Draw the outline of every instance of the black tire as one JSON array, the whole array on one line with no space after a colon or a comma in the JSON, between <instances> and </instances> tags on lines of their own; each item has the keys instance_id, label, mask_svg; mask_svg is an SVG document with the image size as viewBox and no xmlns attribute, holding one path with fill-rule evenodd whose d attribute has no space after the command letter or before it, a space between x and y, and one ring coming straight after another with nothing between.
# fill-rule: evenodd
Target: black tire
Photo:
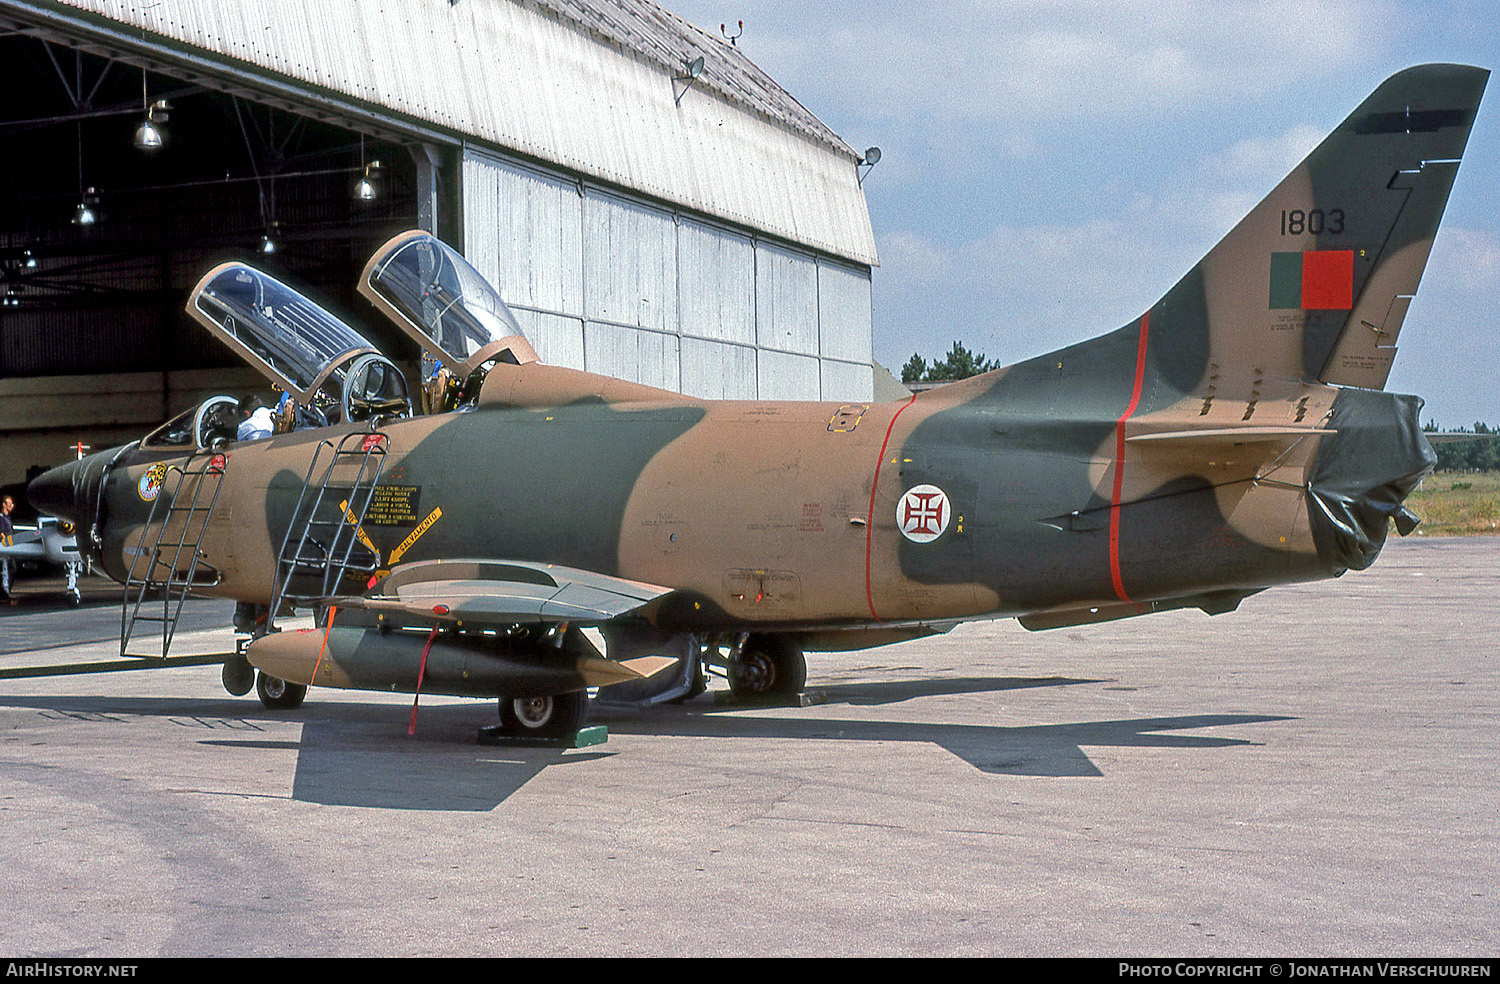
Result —
<instances>
[{"instance_id":1,"label":"black tire","mask_svg":"<svg viewBox=\"0 0 1500 984\"><path fill-rule=\"evenodd\" d=\"M729 667L728 680L732 694L742 698L758 698L796 694L802 691L806 682L806 663L801 649L794 641L782 636L751 636L746 642L738 660Z\"/></svg>"},{"instance_id":2,"label":"black tire","mask_svg":"<svg viewBox=\"0 0 1500 984\"><path fill-rule=\"evenodd\" d=\"M243 696L256 686L256 671L243 656L236 653L226 659L221 674L221 681L226 691L236 697Z\"/></svg>"},{"instance_id":3,"label":"black tire","mask_svg":"<svg viewBox=\"0 0 1500 984\"><path fill-rule=\"evenodd\" d=\"M266 708L276 710L289 710L298 708L304 701L308 689L305 685L290 683L257 670L256 679L256 689L259 699Z\"/></svg>"},{"instance_id":4,"label":"black tire","mask_svg":"<svg viewBox=\"0 0 1500 984\"><path fill-rule=\"evenodd\" d=\"M499 714L502 725L508 733L519 736L561 738L578 731L586 724L588 709L588 696L586 691L581 690L552 696L527 698L501 698L499 702Z\"/></svg>"}]
</instances>

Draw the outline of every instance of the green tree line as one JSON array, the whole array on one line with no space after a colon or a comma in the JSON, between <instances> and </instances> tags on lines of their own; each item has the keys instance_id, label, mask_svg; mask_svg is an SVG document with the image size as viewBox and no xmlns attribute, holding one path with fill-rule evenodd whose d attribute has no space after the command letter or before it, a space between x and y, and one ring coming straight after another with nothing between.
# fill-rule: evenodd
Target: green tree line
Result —
<instances>
[{"instance_id":1,"label":"green tree line","mask_svg":"<svg viewBox=\"0 0 1500 984\"><path fill-rule=\"evenodd\" d=\"M1432 442L1438 460L1437 469L1447 471L1500 471L1500 436L1487 438L1446 442ZM1479 435L1500 435L1500 430L1481 422L1475 422L1471 431L1462 429L1457 433L1471 433ZM1423 429L1429 433L1435 433L1439 430L1434 422L1428 422Z\"/></svg>"},{"instance_id":2,"label":"green tree line","mask_svg":"<svg viewBox=\"0 0 1500 984\"><path fill-rule=\"evenodd\" d=\"M926 382L946 382L969 378L1001 367L998 362L986 359L984 355L971 352L960 342L955 340L951 349L944 358L930 363L915 352L902 368L901 379L903 383Z\"/></svg>"}]
</instances>

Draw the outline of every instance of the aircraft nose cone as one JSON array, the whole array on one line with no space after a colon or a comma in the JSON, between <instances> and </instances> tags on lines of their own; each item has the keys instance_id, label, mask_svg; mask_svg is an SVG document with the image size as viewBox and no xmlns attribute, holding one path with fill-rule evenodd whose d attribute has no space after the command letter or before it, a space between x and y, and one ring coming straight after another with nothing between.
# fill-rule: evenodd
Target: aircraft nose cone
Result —
<instances>
[{"instance_id":1,"label":"aircraft nose cone","mask_svg":"<svg viewBox=\"0 0 1500 984\"><path fill-rule=\"evenodd\" d=\"M39 512L77 523L81 520L81 498L77 484L84 462L78 461L51 469L35 479L27 487L26 496L31 505Z\"/></svg>"},{"instance_id":2,"label":"aircraft nose cone","mask_svg":"<svg viewBox=\"0 0 1500 984\"><path fill-rule=\"evenodd\" d=\"M99 514L100 500L108 474L121 449L110 449L52 469L44 473L29 484L26 491L27 499L38 512L70 521L82 529L91 525Z\"/></svg>"}]
</instances>

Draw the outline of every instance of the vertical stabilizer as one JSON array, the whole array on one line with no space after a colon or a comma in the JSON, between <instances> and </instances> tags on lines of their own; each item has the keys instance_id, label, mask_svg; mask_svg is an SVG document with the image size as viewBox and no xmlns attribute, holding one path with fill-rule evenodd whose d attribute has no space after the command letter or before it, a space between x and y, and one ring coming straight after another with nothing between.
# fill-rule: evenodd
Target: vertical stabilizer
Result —
<instances>
[{"instance_id":1,"label":"vertical stabilizer","mask_svg":"<svg viewBox=\"0 0 1500 984\"><path fill-rule=\"evenodd\" d=\"M1199 267L1209 328L1210 361L1218 366L1256 369L1285 378L1380 389L1388 377L1404 315L1419 282L1488 77L1487 70L1459 65L1424 65L1400 72L1383 83L1206 256Z\"/></svg>"}]
</instances>

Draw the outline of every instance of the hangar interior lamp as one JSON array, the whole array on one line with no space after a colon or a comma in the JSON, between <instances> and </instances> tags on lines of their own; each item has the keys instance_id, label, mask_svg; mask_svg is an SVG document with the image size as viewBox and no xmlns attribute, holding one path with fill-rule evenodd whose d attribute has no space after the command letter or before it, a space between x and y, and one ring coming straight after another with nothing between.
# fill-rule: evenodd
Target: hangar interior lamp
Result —
<instances>
[{"instance_id":1,"label":"hangar interior lamp","mask_svg":"<svg viewBox=\"0 0 1500 984\"><path fill-rule=\"evenodd\" d=\"M352 195L355 200L362 201L371 201L379 197L382 164L376 160L364 165L362 174L355 181L352 187Z\"/></svg>"},{"instance_id":2,"label":"hangar interior lamp","mask_svg":"<svg viewBox=\"0 0 1500 984\"><path fill-rule=\"evenodd\" d=\"M99 218L97 209L99 199L95 188L89 187L83 193L71 220L72 224L79 227L88 227L96 224Z\"/></svg>"},{"instance_id":3,"label":"hangar interior lamp","mask_svg":"<svg viewBox=\"0 0 1500 984\"><path fill-rule=\"evenodd\" d=\"M161 127L168 119L169 104L165 99L159 100L154 104L149 101L147 69L142 67L142 106L146 116L134 133L133 142L136 148L145 151L153 151L162 147L165 141L165 134Z\"/></svg>"},{"instance_id":4,"label":"hangar interior lamp","mask_svg":"<svg viewBox=\"0 0 1500 984\"><path fill-rule=\"evenodd\" d=\"M20 285L13 284L6 287L3 300L0 300L0 306L9 307L19 307L21 302L20 298L21 289Z\"/></svg>"},{"instance_id":5,"label":"hangar interior lamp","mask_svg":"<svg viewBox=\"0 0 1500 984\"><path fill-rule=\"evenodd\" d=\"M167 121L170 105L166 99L156 101L148 107L145 118L136 130L133 139L134 146L138 149L148 151L159 149L165 142L166 134L161 125Z\"/></svg>"},{"instance_id":6,"label":"hangar interior lamp","mask_svg":"<svg viewBox=\"0 0 1500 984\"><path fill-rule=\"evenodd\" d=\"M264 254L272 254L277 251L278 245L276 240L279 235L279 223L273 221L262 238L260 246L260 252Z\"/></svg>"}]
</instances>

